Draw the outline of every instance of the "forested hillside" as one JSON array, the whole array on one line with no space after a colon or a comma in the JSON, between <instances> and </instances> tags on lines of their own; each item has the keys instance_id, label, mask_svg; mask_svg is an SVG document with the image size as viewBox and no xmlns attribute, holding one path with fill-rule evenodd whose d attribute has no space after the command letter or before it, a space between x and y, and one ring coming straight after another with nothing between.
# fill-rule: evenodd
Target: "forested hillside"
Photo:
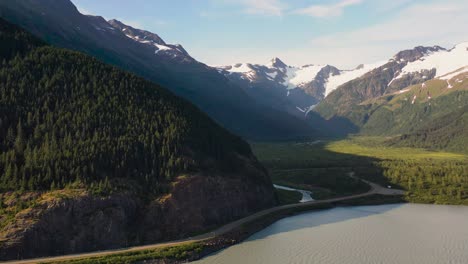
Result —
<instances>
[{"instance_id":1,"label":"forested hillside","mask_svg":"<svg viewBox=\"0 0 468 264\"><path fill-rule=\"evenodd\" d=\"M468 127L468 105L459 110L445 115L436 119L432 122L412 133L404 134L387 142L391 145L404 146L432 149L445 149L460 152L468 153L468 139L467 135Z\"/></svg>"},{"instance_id":2,"label":"forested hillside","mask_svg":"<svg viewBox=\"0 0 468 264\"><path fill-rule=\"evenodd\" d=\"M274 204L273 188L266 172L253 155L247 143L218 125L193 105L157 85L77 52L47 46L27 33L4 21L0 20L0 177L0 259L71 253L152 242L163 239L178 238L219 225Z\"/></svg>"},{"instance_id":3,"label":"forested hillside","mask_svg":"<svg viewBox=\"0 0 468 264\"><path fill-rule=\"evenodd\" d=\"M421 147L432 149L441 149L462 152L468 152L468 138L466 132L468 128L466 110L468 106L468 81L462 73L447 81L436 79L423 83L425 84L411 86L401 92L366 101L355 107L354 114L365 116L365 122L361 128L361 134L373 135L394 136L388 143L402 146ZM452 83L449 88L447 82Z\"/></svg>"},{"instance_id":4,"label":"forested hillside","mask_svg":"<svg viewBox=\"0 0 468 264\"><path fill-rule=\"evenodd\" d=\"M48 189L52 186L59 187L77 181L88 183L116 178L131 178L143 183L149 188L157 188L158 183L171 180L175 175L200 169L200 161L210 158L214 160L213 169L233 170L237 167L228 162L222 163L224 159L233 158L234 154L251 156L248 145L237 137L230 134L206 117L196 108L159 87L132 75L122 72L79 53L45 46L31 50L26 56L16 56L13 60L4 61L0 70L0 121L2 185L2 189ZM25 52L25 46L17 46L16 42L28 43L30 39L21 32L11 32L16 40L10 44L2 43L1 51L5 58L19 52Z\"/></svg>"}]
</instances>

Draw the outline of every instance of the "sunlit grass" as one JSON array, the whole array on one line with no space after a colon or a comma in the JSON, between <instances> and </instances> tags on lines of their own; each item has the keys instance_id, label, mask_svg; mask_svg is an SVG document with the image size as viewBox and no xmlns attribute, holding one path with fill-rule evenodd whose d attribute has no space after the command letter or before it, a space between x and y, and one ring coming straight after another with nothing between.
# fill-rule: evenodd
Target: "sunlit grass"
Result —
<instances>
[{"instance_id":1,"label":"sunlit grass","mask_svg":"<svg viewBox=\"0 0 468 264\"><path fill-rule=\"evenodd\" d=\"M413 160L428 159L434 159L439 160L443 159L458 160L468 160L467 155L455 153L445 152L431 151L423 149L402 147L390 147L383 145L383 138L369 137L355 137L355 138L331 142L325 145L325 149L333 152L347 154L357 155L382 159L404 160L409 159Z\"/></svg>"}]
</instances>

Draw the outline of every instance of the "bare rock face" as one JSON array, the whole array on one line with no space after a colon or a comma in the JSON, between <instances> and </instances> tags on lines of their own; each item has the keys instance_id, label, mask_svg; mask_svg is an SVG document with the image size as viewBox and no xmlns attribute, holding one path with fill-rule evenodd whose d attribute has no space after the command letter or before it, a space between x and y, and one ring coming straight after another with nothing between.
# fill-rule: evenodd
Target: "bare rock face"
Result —
<instances>
[{"instance_id":1,"label":"bare rock face","mask_svg":"<svg viewBox=\"0 0 468 264\"><path fill-rule=\"evenodd\" d=\"M412 49L405 50L401 51L394 56L394 60L397 61L402 61L411 62L415 61L419 59L425 55L430 53L432 52L436 52L441 50L445 50L445 49L439 46L427 47L419 46Z\"/></svg>"},{"instance_id":2,"label":"bare rock face","mask_svg":"<svg viewBox=\"0 0 468 264\"><path fill-rule=\"evenodd\" d=\"M263 181L237 175L218 177L220 176L193 175L181 178L175 182L171 193L148 203L141 200L134 195L124 194L117 194L106 197L97 197L88 193L72 198L64 198L49 199L32 208L17 214L14 222L4 228L0 235L0 260L4 260L68 254L124 247L186 237L196 233L203 232L247 215L251 213L274 205L275 199L272 187Z\"/></svg>"},{"instance_id":3,"label":"bare rock face","mask_svg":"<svg viewBox=\"0 0 468 264\"><path fill-rule=\"evenodd\" d=\"M38 256L46 256L88 251L106 248L114 248L128 244L127 228L134 219L139 205L137 201L128 197L118 195L104 198L94 197L90 195L84 195L71 199L55 199L45 202L34 208L16 215L15 221L4 229L3 235L4 243L0 245L0 259L28 258Z\"/></svg>"},{"instance_id":4,"label":"bare rock face","mask_svg":"<svg viewBox=\"0 0 468 264\"><path fill-rule=\"evenodd\" d=\"M274 198L270 188L266 188L248 181L246 179L195 176L183 179L177 183L173 193L169 196L151 204L141 226L147 231L142 230L142 243L148 243L162 239L175 239L189 236L197 232L209 230L221 225L272 205Z\"/></svg>"}]
</instances>

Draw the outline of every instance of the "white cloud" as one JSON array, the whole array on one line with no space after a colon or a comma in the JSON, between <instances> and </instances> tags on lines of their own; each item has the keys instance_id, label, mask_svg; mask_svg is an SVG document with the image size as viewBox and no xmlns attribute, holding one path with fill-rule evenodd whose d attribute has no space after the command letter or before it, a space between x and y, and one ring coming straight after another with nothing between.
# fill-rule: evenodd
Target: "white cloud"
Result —
<instances>
[{"instance_id":1,"label":"white cloud","mask_svg":"<svg viewBox=\"0 0 468 264\"><path fill-rule=\"evenodd\" d=\"M304 47L298 49L286 51L278 55L288 59L292 62L299 65L309 63L326 63L342 67L353 67L361 63L366 63L388 59L400 50L412 48L421 45L425 46L440 45L449 49L459 43L468 41L468 15L468 2L464 0L453 0L449 2L444 0L438 0L428 4L417 4L409 5L393 17L385 22L372 25L352 31L339 32L314 38Z\"/></svg>"},{"instance_id":2,"label":"white cloud","mask_svg":"<svg viewBox=\"0 0 468 264\"><path fill-rule=\"evenodd\" d=\"M285 6L277 0L243 0L244 4L246 7L245 11L248 13L253 14L263 14L268 15L281 16Z\"/></svg>"},{"instance_id":3,"label":"white cloud","mask_svg":"<svg viewBox=\"0 0 468 264\"><path fill-rule=\"evenodd\" d=\"M243 8L243 12L250 14L255 14L273 16L282 16L284 10L286 9L286 5L280 0L223 0L224 3L239 5Z\"/></svg>"},{"instance_id":4,"label":"white cloud","mask_svg":"<svg viewBox=\"0 0 468 264\"><path fill-rule=\"evenodd\" d=\"M319 46L337 47L344 46L353 46L365 44L369 44L380 45L403 41L407 42L410 41L422 42L433 41L444 42L461 36L468 37L468 28L464 25L468 25L468 17L465 15L468 10L468 4L460 1L458 4L454 2L450 4L444 3L417 5L410 6L402 11L394 18L384 23L374 25L354 31L346 32L341 32L313 39L311 44Z\"/></svg>"},{"instance_id":5,"label":"white cloud","mask_svg":"<svg viewBox=\"0 0 468 264\"><path fill-rule=\"evenodd\" d=\"M426 46L440 45L446 48L450 48L459 43L468 41L468 0L426 0L422 1L406 0L383 1L369 0L364 7L375 15L385 14L385 19L380 19L379 23L370 23L351 30L344 30L340 32L333 31L316 37L312 36L309 42L299 42L290 37L291 44L277 45L273 43L264 43L264 45L224 45L223 39L212 43L208 50L206 46L192 47L194 55L210 65L227 65L239 62L265 63L273 57L278 57L292 65L319 64L329 64L344 69L353 68L362 63L370 63L389 59L399 51L421 45ZM283 7L281 14L286 16L293 15L294 9ZM358 1L348 2L341 1L343 8ZM300 34L322 34L313 31L307 32L300 32ZM245 4L245 0L237 0L238 5L241 1ZM333 12L327 14L337 14Z\"/></svg>"},{"instance_id":6,"label":"white cloud","mask_svg":"<svg viewBox=\"0 0 468 264\"><path fill-rule=\"evenodd\" d=\"M341 16L343 13L345 8L351 6L359 4L363 2L363 0L342 0L338 2L333 4L323 5L312 5L308 7L300 9L294 11L294 13L299 14L307 15L320 18L329 17L334 17Z\"/></svg>"}]
</instances>

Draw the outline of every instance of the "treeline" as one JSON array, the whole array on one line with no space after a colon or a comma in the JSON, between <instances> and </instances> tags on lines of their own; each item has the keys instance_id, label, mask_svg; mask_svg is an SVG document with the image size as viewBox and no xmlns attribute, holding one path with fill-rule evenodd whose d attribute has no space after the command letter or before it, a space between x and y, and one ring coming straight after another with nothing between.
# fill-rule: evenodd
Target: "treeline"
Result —
<instances>
[{"instance_id":1,"label":"treeline","mask_svg":"<svg viewBox=\"0 0 468 264\"><path fill-rule=\"evenodd\" d=\"M236 155L250 155L250 149L247 143L223 129L190 104L154 84L78 53L46 46L27 44L38 40L4 21L0 21L1 50L0 85L0 190L48 190L76 183L88 186L97 185L106 188L116 179L130 179L149 189L156 190L179 174L203 169L224 170L235 170L239 167L235 162ZM26 42L23 46L16 44Z\"/></svg>"},{"instance_id":2,"label":"treeline","mask_svg":"<svg viewBox=\"0 0 468 264\"><path fill-rule=\"evenodd\" d=\"M399 185L405 188L408 192L407 197L409 201L416 202L436 203L445 204L463 204L468 205L468 165L465 161L437 160L428 159L426 160L399 160L383 161L379 163L383 169L383 176L391 182Z\"/></svg>"}]
</instances>

